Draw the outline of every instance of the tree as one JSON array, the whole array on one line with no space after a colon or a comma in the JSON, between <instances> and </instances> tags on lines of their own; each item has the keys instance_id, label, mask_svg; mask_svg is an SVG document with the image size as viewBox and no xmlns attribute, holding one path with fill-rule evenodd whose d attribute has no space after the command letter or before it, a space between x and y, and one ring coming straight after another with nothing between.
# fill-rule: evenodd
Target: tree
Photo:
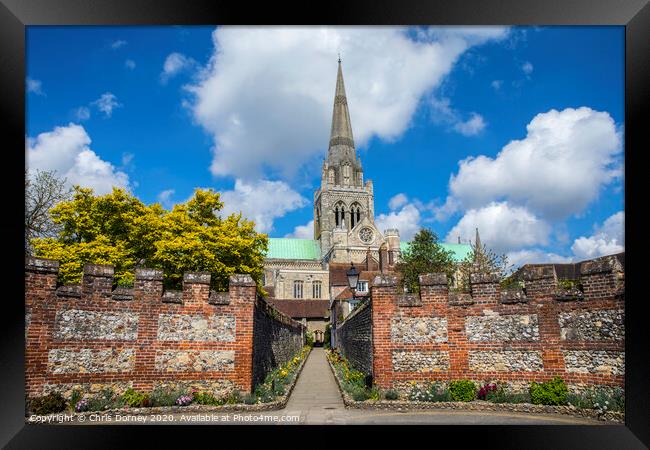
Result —
<instances>
[{"instance_id":1,"label":"tree","mask_svg":"<svg viewBox=\"0 0 650 450\"><path fill-rule=\"evenodd\" d=\"M52 220L49 213L50 209L60 202L69 199L72 191L66 187L66 180L58 178L55 171L40 171L30 172L25 169L25 250L28 254L32 253L32 249L30 245L31 240L35 238L52 237L56 235L59 227Z\"/></svg>"},{"instance_id":2,"label":"tree","mask_svg":"<svg viewBox=\"0 0 650 450\"><path fill-rule=\"evenodd\" d=\"M115 278L119 285L132 284L136 265L163 269L165 287L179 289L185 271L209 271L212 275L212 287L219 290L227 290L229 275L236 273L249 273L261 288L262 264L268 245L268 236L255 232L253 223L235 213L223 219L218 213L223 207L219 192L197 189L192 198L185 203L175 205L172 211L167 211L159 204L146 205L123 189L114 188L111 194L96 197L91 189L75 186L72 199L60 203L51 210L52 221L61 227L57 237L37 238L32 241L37 256L60 260L59 280L66 284L80 282L84 263L109 264L115 265Z\"/></svg>"},{"instance_id":3,"label":"tree","mask_svg":"<svg viewBox=\"0 0 650 450\"><path fill-rule=\"evenodd\" d=\"M445 250L438 242L438 236L429 229L423 228L415 236L408 249L401 256L401 261L396 264L396 269L401 275L401 283L404 288L411 292L419 292L419 276L423 274L441 272L446 274L450 280L455 272L455 263L453 259L453 252Z\"/></svg>"},{"instance_id":4,"label":"tree","mask_svg":"<svg viewBox=\"0 0 650 450\"><path fill-rule=\"evenodd\" d=\"M479 240L478 243L470 243L472 250L465 258L464 260L459 263L456 278L456 289L463 291L469 291L470 287L470 273L494 274L501 278L505 277L509 269L507 255L505 254L498 254L484 244L481 244Z\"/></svg>"}]
</instances>

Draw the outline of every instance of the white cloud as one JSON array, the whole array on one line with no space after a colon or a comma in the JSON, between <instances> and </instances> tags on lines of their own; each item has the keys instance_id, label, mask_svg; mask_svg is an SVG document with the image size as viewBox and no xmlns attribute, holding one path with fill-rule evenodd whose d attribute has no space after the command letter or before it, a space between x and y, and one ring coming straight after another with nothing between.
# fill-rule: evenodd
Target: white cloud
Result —
<instances>
[{"instance_id":1,"label":"white cloud","mask_svg":"<svg viewBox=\"0 0 650 450\"><path fill-rule=\"evenodd\" d=\"M110 163L103 160L89 147L91 140L86 131L81 125L71 123L67 126L57 127L52 131L39 134L36 138L31 138L26 141L27 162L30 170L55 170L59 176L66 178L69 186L76 184L94 189L96 194L104 194L112 192L112 186L129 188L129 179L127 174L118 170Z\"/></svg>"},{"instance_id":2,"label":"white cloud","mask_svg":"<svg viewBox=\"0 0 650 450\"><path fill-rule=\"evenodd\" d=\"M624 251L624 212L621 211L607 218L601 226L596 227L594 235L587 237L582 236L575 240L571 248L578 259L588 259L600 256L614 254Z\"/></svg>"},{"instance_id":3,"label":"white cloud","mask_svg":"<svg viewBox=\"0 0 650 450\"><path fill-rule=\"evenodd\" d=\"M42 89L42 82L39 80L28 78L27 78L26 82L26 86L27 92L30 92L38 95L45 96L45 94Z\"/></svg>"},{"instance_id":4,"label":"white cloud","mask_svg":"<svg viewBox=\"0 0 650 450\"><path fill-rule=\"evenodd\" d=\"M132 153L128 152L124 152L122 155L121 163L123 167L131 166L134 158L136 156Z\"/></svg>"},{"instance_id":5,"label":"white cloud","mask_svg":"<svg viewBox=\"0 0 650 450\"><path fill-rule=\"evenodd\" d=\"M260 180L252 182L236 179L234 190L221 192L221 198L224 203L223 214L227 215L234 213L242 212L243 216L255 222L257 231L267 233L273 230L273 221L289 212L306 206L309 202L297 192L291 189L289 185L281 181Z\"/></svg>"},{"instance_id":6,"label":"white cloud","mask_svg":"<svg viewBox=\"0 0 650 450\"><path fill-rule=\"evenodd\" d=\"M448 233L445 240L451 243L456 243L459 235L462 241L474 240L475 230L479 229L482 242L488 247L498 252L506 252L524 247L547 244L551 228L546 222L540 219L523 207L509 205L507 202L494 202L480 208L467 210L460 220Z\"/></svg>"},{"instance_id":7,"label":"white cloud","mask_svg":"<svg viewBox=\"0 0 650 450\"><path fill-rule=\"evenodd\" d=\"M175 194L175 190L173 189L162 190L158 195L157 198L159 201L163 206L164 207L168 209L172 206L171 197Z\"/></svg>"},{"instance_id":8,"label":"white cloud","mask_svg":"<svg viewBox=\"0 0 650 450\"><path fill-rule=\"evenodd\" d=\"M420 222L420 212L416 206L412 204L407 204L398 211L392 211L388 214L381 214L375 218L375 224L380 231L383 232L388 229L399 229L401 241L410 241L421 227Z\"/></svg>"},{"instance_id":9,"label":"white cloud","mask_svg":"<svg viewBox=\"0 0 650 450\"><path fill-rule=\"evenodd\" d=\"M565 256L535 248L531 249L526 249L509 252L507 253L508 265L513 267L511 268L515 270L525 264L557 263L569 263L574 261L573 256Z\"/></svg>"},{"instance_id":10,"label":"white cloud","mask_svg":"<svg viewBox=\"0 0 650 450\"><path fill-rule=\"evenodd\" d=\"M111 49L115 50L120 48L126 45L127 43L127 41L123 40L117 40L115 41L114 41L110 44L111 48Z\"/></svg>"},{"instance_id":11,"label":"white cloud","mask_svg":"<svg viewBox=\"0 0 650 450\"><path fill-rule=\"evenodd\" d=\"M527 127L527 135L524 139L510 141L494 159L483 155L468 158L459 162L459 172L451 177L449 187L451 195L464 209L479 208L493 201L507 200L511 204L521 205L543 217L556 219L579 213L598 196L600 188L620 176L620 162L615 158L621 151L621 136L617 131L614 121L608 113L595 111L586 106L577 109L569 108L562 111L553 110L536 115Z\"/></svg>"},{"instance_id":12,"label":"white cloud","mask_svg":"<svg viewBox=\"0 0 650 450\"><path fill-rule=\"evenodd\" d=\"M99 99L98 99L91 103L96 106L99 110L105 114L105 117L111 117L112 115L113 109L124 106L118 102L116 96L109 92L102 94Z\"/></svg>"},{"instance_id":13,"label":"white cloud","mask_svg":"<svg viewBox=\"0 0 650 450\"><path fill-rule=\"evenodd\" d=\"M491 83L491 87L495 90L497 91L500 90L503 84L503 80L493 80Z\"/></svg>"},{"instance_id":14,"label":"white cloud","mask_svg":"<svg viewBox=\"0 0 650 450\"><path fill-rule=\"evenodd\" d=\"M392 197L389 201L389 207L392 211L404 205L408 202L408 197L403 193L398 193L398 194Z\"/></svg>"},{"instance_id":15,"label":"white cloud","mask_svg":"<svg viewBox=\"0 0 650 450\"><path fill-rule=\"evenodd\" d=\"M283 237L290 238L309 239L313 239L314 235L314 220L310 220L306 225L300 225L295 227L293 232L286 235Z\"/></svg>"},{"instance_id":16,"label":"white cloud","mask_svg":"<svg viewBox=\"0 0 650 450\"><path fill-rule=\"evenodd\" d=\"M90 109L84 106L81 106L75 110L74 114L77 120L80 121L84 121L89 119L91 115L90 110Z\"/></svg>"},{"instance_id":17,"label":"white cloud","mask_svg":"<svg viewBox=\"0 0 650 450\"><path fill-rule=\"evenodd\" d=\"M459 122L454 125L454 129L460 133L466 136L472 136L478 134L485 128L486 124L482 116L476 113L471 113L470 117L467 121L463 121Z\"/></svg>"},{"instance_id":18,"label":"white cloud","mask_svg":"<svg viewBox=\"0 0 650 450\"><path fill-rule=\"evenodd\" d=\"M132 59L128 59L126 60L125 61L125 67L131 70L135 69L136 65L135 61L131 60Z\"/></svg>"},{"instance_id":19,"label":"white cloud","mask_svg":"<svg viewBox=\"0 0 650 450\"><path fill-rule=\"evenodd\" d=\"M349 106L356 144L362 147L373 136L388 140L396 139L406 130L422 96L432 91L451 70L460 55L472 46L507 36L507 29L494 27L448 27L444 29L421 29L409 36L404 28L386 27L273 27L258 28L219 27L213 32L214 52L208 65L201 71L199 81L187 88L194 96L191 106L195 118L214 138L212 173L219 176L234 175L240 178L252 178L261 175L263 167L290 177L307 160L323 153L327 146L336 76L336 54L341 51Z\"/></svg>"},{"instance_id":20,"label":"white cloud","mask_svg":"<svg viewBox=\"0 0 650 450\"><path fill-rule=\"evenodd\" d=\"M527 61L521 67L526 76L530 76L534 69L532 63L531 63Z\"/></svg>"},{"instance_id":21,"label":"white cloud","mask_svg":"<svg viewBox=\"0 0 650 450\"><path fill-rule=\"evenodd\" d=\"M195 60L180 53L175 52L168 55L163 65L163 71L160 76L161 82L164 83L184 70L191 68L197 64Z\"/></svg>"},{"instance_id":22,"label":"white cloud","mask_svg":"<svg viewBox=\"0 0 650 450\"><path fill-rule=\"evenodd\" d=\"M482 116L474 112L470 113L470 117L466 120L462 120L462 113L451 107L449 98L444 98L440 99L432 98L430 104L432 108L432 120L436 123L448 124L449 129L460 133L466 136L470 136L478 134L485 128L486 124Z\"/></svg>"}]
</instances>

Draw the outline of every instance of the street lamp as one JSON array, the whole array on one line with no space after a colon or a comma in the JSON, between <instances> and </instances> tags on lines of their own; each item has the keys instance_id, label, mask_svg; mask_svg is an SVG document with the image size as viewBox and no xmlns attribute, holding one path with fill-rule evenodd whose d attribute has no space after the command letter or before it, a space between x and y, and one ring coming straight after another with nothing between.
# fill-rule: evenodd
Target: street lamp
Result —
<instances>
[{"instance_id":1,"label":"street lamp","mask_svg":"<svg viewBox=\"0 0 650 450\"><path fill-rule=\"evenodd\" d=\"M348 280L348 284L351 290L353 295L353 299L355 299L356 295L356 289L358 282L359 275L359 271L356 268L352 262L351 263L351 268L346 271L346 275Z\"/></svg>"}]
</instances>

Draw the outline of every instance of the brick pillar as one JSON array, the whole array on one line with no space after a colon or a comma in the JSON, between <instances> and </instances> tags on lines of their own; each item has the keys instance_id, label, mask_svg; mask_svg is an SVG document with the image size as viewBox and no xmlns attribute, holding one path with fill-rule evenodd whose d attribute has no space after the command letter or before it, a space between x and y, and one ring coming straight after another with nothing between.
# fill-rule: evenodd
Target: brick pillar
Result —
<instances>
[{"instance_id":1,"label":"brick pillar","mask_svg":"<svg viewBox=\"0 0 650 450\"><path fill-rule=\"evenodd\" d=\"M183 281L183 305L207 305L210 293L210 288L211 274L208 272L188 272L184 274Z\"/></svg>"},{"instance_id":2,"label":"brick pillar","mask_svg":"<svg viewBox=\"0 0 650 450\"><path fill-rule=\"evenodd\" d=\"M136 349L136 358L133 383L134 390L149 391L154 387L149 376L142 376L155 372L155 343L157 339L158 323L158 306L161 302L163 273L159 270L144 268L136 268L135 275L133 301L139 313L138 326L138 337Z\"/></svg>"},{"instance_id":3,"label":"brick pillar","mask_svg":"<svg viewBox=\"0 0 650 450\"><path fill-rule=\"evenodd\" d=\"M95 299L108 300L112 298L112 290L114 271L114 266L101 264L85 264L83 269L82 288L82 297L89 299Z\"/></svg>"},{"instance_id":4,"label":"brick pillar","mask_svg":"<svg viewBox=\"0 0 650 450\"><path fill-rule=\"evenodd\" d=\"M546 297L551 298L556 293L558 285L555 269L552 265L525 265L521 270L523 280L525 284L526 295L530 297Z\"/></svg>"},{"instance_id":5,"label":"brick pillar","mask_svg":"<svg viewBox=\"0 0 650 450\"><path fill-rule=\"evenodd\" d=\"M590 299L611 297L624 290L624 275L623 266L615 255L611 256L607 256L588 261L582 262L580 270L580 280L583 286L585 299Z\"/></svg>"},{"instance_id":6,"label":"brick pillar","mask_svg":"<svg viewBox=\"0 0 650 450\"><path fill-rule=\"evenodd\" d=\"M55 304L56 298L55 293L60 262L52 260L28 257L25 264L25 366L26 396L31 397L42 395L42 388L46 380L48 356L48 344L51 339L55 313Z\"/></svg>"},{"instance_id":7,"label":"brick pillar","mask_svg":"<svg viewBox=\"0 0 650 450\"><path fill-rule=\"evenodd\" d=\"M500 290L499 283L499 276L494 274L470 273L470 285L472 298L476 304L479 304L496 306L498 302Z\"/></svg>"},{"instance_id":8,"label":"brick pillar","mask_svg":"<svg viewBox=\"0 0 650 450\"><path fill-rule=\"evenodd\" d=\"M231 304L235 309L236 320L235 359L236 383L241 390L245 392L252 392L253 388L253 353L254 331L254 311L256 298L257 294L256 289L256 284L250 275L245 275L237 274L230 276L229 282L229 296Z\"/></svg>"},{"instance_id":9,"label":"brick pillar","mask_svg":"<svg viewBox=\"0 0 650 450\"><path fill-rule=\"evenodd\" d=\"M397 277L389 275L381 275L376 277L371 288L372 316L372 356L373 380L375 385L383 389L387 389L391 387L392 376L393 372L392 364L391 343L391 320L395 312L396 306L396 295Z\"/></svg>"}]
</instances>

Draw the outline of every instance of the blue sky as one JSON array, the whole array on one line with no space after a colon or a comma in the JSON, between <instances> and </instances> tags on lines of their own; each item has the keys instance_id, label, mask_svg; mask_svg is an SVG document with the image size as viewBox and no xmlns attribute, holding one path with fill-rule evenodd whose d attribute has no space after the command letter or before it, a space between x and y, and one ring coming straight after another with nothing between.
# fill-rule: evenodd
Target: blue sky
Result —
<instances>
[{"instance_id":1,"label":"blue sky","mask_svg":"<svg viewBox=\"0 0 650 450\"><path fill-rule=\"evenodd\" d=\"M409 29L377 27L352 28L120 27L27 27L27 70L26 151L29 168L55 169L72 181L106 192L113 185L125 186L146 203L161 201L167 208L190 197L195 187L211 187L222 192L228 212L241 210L271 236L311 237L313 191L319 184L322 158L326 155L336 74L337 53L341 53L353 131L366 178L374 181L376 221L380 227L398 227L405 241L421 226L431 227L443 240L467 242L477 225L486 244L509 255L512 263L579 260L623 250L624 27L458 27Z\"/></svg>"}]
</instances>

